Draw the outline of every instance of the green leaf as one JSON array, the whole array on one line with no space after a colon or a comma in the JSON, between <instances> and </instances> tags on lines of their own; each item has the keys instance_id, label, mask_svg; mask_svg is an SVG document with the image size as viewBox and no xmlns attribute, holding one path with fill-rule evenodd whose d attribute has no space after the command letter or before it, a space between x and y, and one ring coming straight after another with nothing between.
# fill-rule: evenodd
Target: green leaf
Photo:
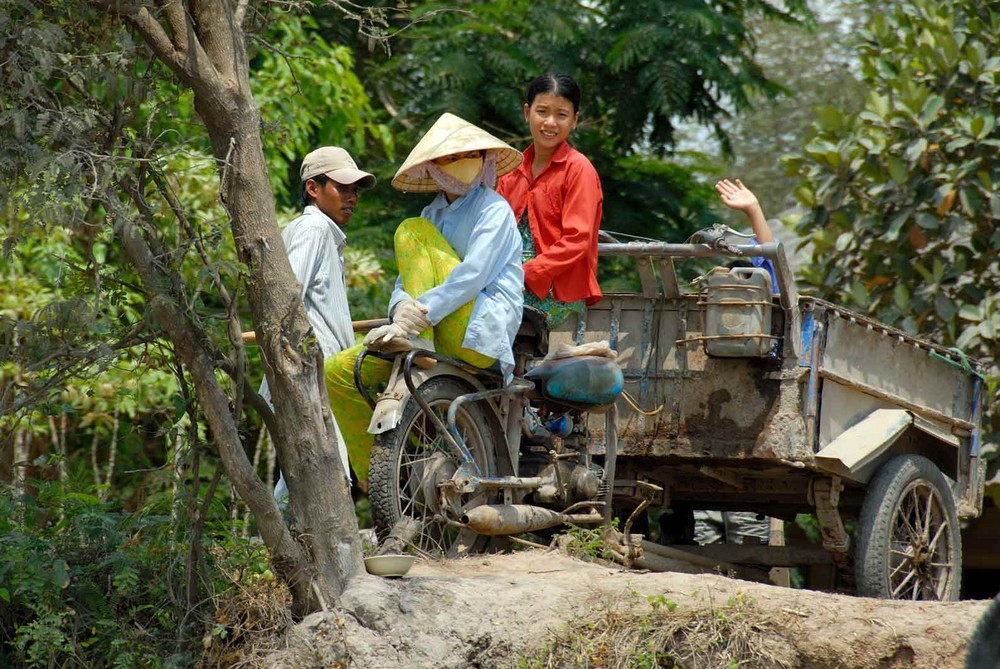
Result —
<instances>
[{"instance_id":1,"label":"green leaf","mask_svg":"<svg viewBox=\"0 0 1000 669\"><path fill-rule=\"evenodd\" d=\"M870 299L868 290L862 282L858 280L854 280L851 285L851 295L854 302L858 307L863 309L868 306Z\"/></svg>"},{"instance_id":2,"label":"green leaf","mask_svg":"<svg viewBox=\"0 0 1000 669\"><path fill-rule=\"evenodd\" d=\"M965 147L973 143L973 138L962 136L948 142L945 146L946 151L952 152Z\"/></svg>"},{"instance_id":3,"label":"green leaf","mask_svg":"<svg viewBox=\"0 0 1000 669\"><path fill-rule=\"evenodd\" d=\"M997 333L994 324L991 320L983 320L978 325L977 329L980 336L989 339L994 339Z\"/></svg>"},{"instance_id":4,"label":"green leaf","mask_svg":"<svg viewBox=\"0 0 1000 669\"><path fill-rule=\"evenodd\" d=\"M921 212L916 215L916 223L922 228L926 230L933 230L940 227L940 219L933 214L925 212Z\"/></svg>"},{"instance_id":5,"label":"green leaf","mask_svg":"<svg viewBox=\"0 0 1000 669\"><path fill-rule=\"evenodd\" d=\"M925 127L935 120L937 114L945 104L945 99L939 95L931 94L925 101L919 117L921 125Z\"/></svg>"},{"instance_id":6,"label":"green leaf","mask_svg":"<svg viewBox=\"0 0 1000 669\"><path fill-rule=\"evenodd\" d=\"M890 177L898 184L905 184L908 178L908 168L905 161L896 156L889 156L887 159L887 165Z\"/></svg>"},{"instance_id":7,"label":"green leaf","mask_svg":"<svg viewBox=\"0 0 1000 669\"><path fill-rule=\"evenodd\" d=\"M935 257L933 261L933 281L935 284L939 284L943 278L946 267L943 261L939 258Z\"/></svg>"},{"instance_id":8,"label":"green leaf","mask_svg":"<svg viewBox=\"0 0 1000 669\"><path fill-rule=\"evenodd\" d=\"M977 194L971 188L960 188L958 191L958 197L965 212L973 217L977 216L980 212L979 204L981 201Z\"/></svg>"},{"instance_id":9,"label":"green leaf","mask_svg":"<svg viewBox=\"0 0 1000 669\"><path fill-rule=\"evenodd\" d=\"M946 322L951 320L955 316L957 309L954 302L949 297L939 294L934 299L934 304L935 310L941 319ZM988 321L984 321L980 327Z\"/></svg>"},{"instance_id":10,"label":"green leaf","mask_svg":"<svg viewBox=\"0 0 1000 669\"><path fill-rule=\"evenodd\" d=\"M995 116L985 113L976 118L981 121L980 128L976 133L976 139L982 139L989 135L993 130L995 126Z\"/></svg>"},{"instance_id":11,"label":"green leaf","mask_svg":"<svg viewBox=\"0 0 1000 669\"><path fill-rule=\"evenodd\" d=\"M958 314L961 319L976 322L983 320L983 311L981 306L977 304L965 304L960 307Z\"/></svg>"},{"instance_id":12,"label":"green leaf","mask_svg":"<svg viewBox=\"0 0 1000 669\"><path fill-rule=\"evenodd\" d=\"M880 95L877 92L873 91L869 93L867 103L867 108L876 115L880 120L884 120L889 111L889 102L887 97Z\"/></svg>"},{"instance_id":13,"label":"green leaf","mask_svg":"<svg viewBox=\"0 0 1000 669\"><path fill-rule=\"evenodd\" d=\"M927 149L928 143L925 138L922 137L910 143L905 152L905 157L912 163L918 161Z\"/></svg>"},{"instance_id":14,"label":"green leaf","mask_svg":"<svg viewBox=\"0 0 1000 669\"><path fill-rule=\"evenodd\" d=\"M964 328L956 339L956 346L962 349L965 349L973 345L979 336L979 328L975 325Z\"/></svg>"},{"instance_id":15,"label":"green leaf","mask_svg":"<svg viewBox=\"0 0 1000 669\"><path fill-rule=\"evenodd\" d=\"M893 297L896 305L901 311L905 311L909 308L910 295L909 291L904 283L898 282L893 291Z\"/></svg>"},{"instance_id":16,"label":"green leaf","mask_svg":"<svg viewBox=\"0 0 1000 669\"><path fill-rule=\"evenodd\" d=\"M898 239L902 225L910 219L910 213L907 211L896 215L890 221L884 236L887 241L892 242Z\"/></svg>"},{"instance_id":17,"label":"green leaf","mask_svg":"<svg viewBox=\"0 0 1000 669\"><path fill-rule=\"evenodd\" d=\"M931 282L934 280L933 275L921 262L915 261L911 264L912 268L917 271L925 282Z\"/></svg>"},{"instance_id":18,"label":"green leaf","mask_svg":"<svg viewBox=\"0 0 1000 669\"><path fill-rule=\"evenodd\" d=\"M64 560L57 560L53 562L53 579L55 584L61 589L65 589L70 584L70 577L68 571L68 563Z\"/></svg>"},{"instance_id":19,"label":"green leaf","mask_svg":"<svg viewBox=\"0 0 1000 669\"><path fill-rule=\"evenodd\" d=\"M812 189L804 185L796 188L794 192L796 199L805 206L811 208L816 206L817 202L815 195Z\"/></svg>"},{"instance_id":20,"label":"green leaf","mask_svg":"<svg viewBox=\"0 0 1000 669\"><path fill-rule=\"evenodd\" d=\"M822 129L831 132L835 132L841 129L843 125L844 117L843 113L837 108L830 106L822 106L814 109L817 122Z\"/></svg>"}]
</instances>

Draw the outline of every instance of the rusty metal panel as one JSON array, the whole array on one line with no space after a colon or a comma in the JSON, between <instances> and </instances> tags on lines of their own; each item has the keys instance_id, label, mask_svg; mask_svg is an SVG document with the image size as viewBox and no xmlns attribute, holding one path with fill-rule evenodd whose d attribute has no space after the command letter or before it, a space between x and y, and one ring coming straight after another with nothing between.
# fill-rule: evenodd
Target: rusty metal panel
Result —
<instances>
[{"instance_id":1,"label":"rusty metal panel","mask_svg":"<svg viewBox=\"0 0 1000 669\"><path fill-rule=\"evenodd\" d=\"M615 339L625 379L625 389L642 410L659 412L648 417L624 400L619 401L619 448L622 455L675 455L699 458L801 457L806 452L798 383L780 383L776 375L782 362L776 358L764 359L712 358L706 355L702 342L683 342L704 332L704 308L695 295L676 300L612 294L587 310L587 341ZM599 453L605 431L602 416L592 416L589 425ZM576 326L570 322L550 335L550 346L571 338ZM783 392L786 401L777 402Z\"/></svg>"},{"instance_id":2,"label":"rusty metal panel","mask_svg":"<svg viewBox=\"0 0 1000 669\"><path fill-rule=\"evenodd\" d=\"M915 412L938 418L953 418L965 422L972 421L973 377L956 366L931 356L929 350L920 347L917 341L900 336L886 330L878 330L838 314L830 314L826 326L826 343L821 360L821 374L834 377L839 382L880 398L894 404L913 405Z\"/></svg>"}]
</instances>

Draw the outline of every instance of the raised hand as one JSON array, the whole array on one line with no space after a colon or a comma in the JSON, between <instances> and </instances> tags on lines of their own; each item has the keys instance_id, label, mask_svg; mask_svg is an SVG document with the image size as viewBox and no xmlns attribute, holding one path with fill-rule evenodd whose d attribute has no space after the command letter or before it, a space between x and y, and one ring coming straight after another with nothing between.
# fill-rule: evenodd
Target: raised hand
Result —
<instances>
[{"instance_id":1,"label":"raised hand","mask_svg":"<svg viewBox=\"0 0 1000 669\"><path fill-rule=\"evenodd\" d=\"M743 184L740 179L736 179L735 183L725 179L715 183L715 189L720 195L722 202L731 209L748 213L752 210L759 207L759 203L754 193Z\"/></svg>"}]
</instances>

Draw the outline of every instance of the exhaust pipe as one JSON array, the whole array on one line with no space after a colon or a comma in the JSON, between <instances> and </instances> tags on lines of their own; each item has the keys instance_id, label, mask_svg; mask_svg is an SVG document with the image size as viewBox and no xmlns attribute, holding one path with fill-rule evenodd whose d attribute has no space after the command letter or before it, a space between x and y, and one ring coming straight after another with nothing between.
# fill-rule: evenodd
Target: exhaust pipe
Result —
<instances>
[{"instance_id":1,"label":"exhaust pipe","mask_svg":"<svg viewBox=\"0 0 1000 669\"><path fill-rule=\"evenodd\" d=\"M544 529L567 523L602 523L603 517L601 513L578 514L568 514L532 505L481 505L466 511L461 520L464 525L479 534L492 536L523 533Z\"/></svg>"}]
</instances>

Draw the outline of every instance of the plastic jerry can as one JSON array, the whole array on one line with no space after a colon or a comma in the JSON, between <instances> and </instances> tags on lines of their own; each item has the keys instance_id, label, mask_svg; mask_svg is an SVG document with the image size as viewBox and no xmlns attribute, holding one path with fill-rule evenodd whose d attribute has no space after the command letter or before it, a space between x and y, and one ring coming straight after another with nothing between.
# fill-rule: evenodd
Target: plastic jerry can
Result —
<instances>
[{"instance_id":1,"label":"plastic jerry can","mask_svg":"<svg viewBox=\"0 0 1000 669\"><path fill-rule=\"evenodd\" d=\"M766 269L757 267L739 267L731 269L717 268L707 279L705 307L705 348L708 355L722 357L766 357L771 350L775 340L771 335L772 308L771 293L771 277Z\"/></svg>"}]
</instances>

